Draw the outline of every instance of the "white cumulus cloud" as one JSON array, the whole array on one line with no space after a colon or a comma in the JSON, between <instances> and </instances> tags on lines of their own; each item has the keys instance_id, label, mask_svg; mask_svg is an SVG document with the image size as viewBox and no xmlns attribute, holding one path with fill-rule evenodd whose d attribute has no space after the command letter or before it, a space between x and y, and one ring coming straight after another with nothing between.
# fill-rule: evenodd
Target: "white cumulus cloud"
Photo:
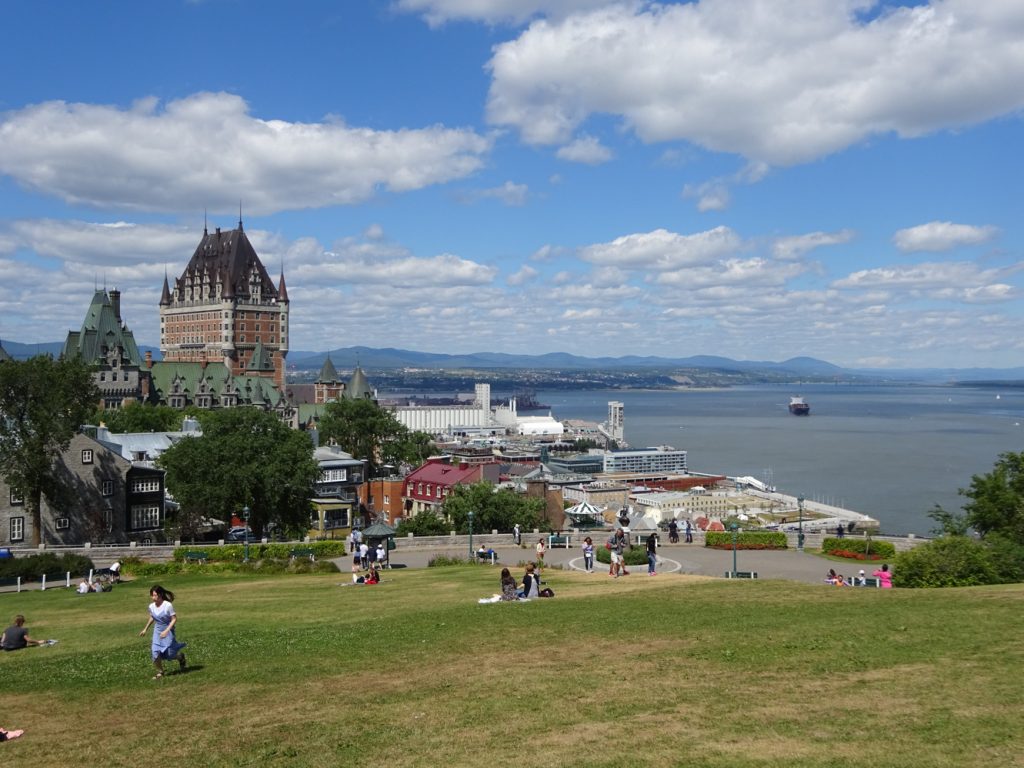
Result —
<instances>
[{"instance_id":1,"label":"white cumulus cloud","mask_svg":"<svg viewBox=\"0 0 1024 768\"><path fill-rule=\"evenodd\" d=\"M646 269L664 271L692 265L711 263L736 252L742 245L738 235L727 227L719 226L714 229L690 235L683 235L660 229L651 232L626 235L607 243L595 244L582 248L579 255L583 260L599 265L635 269Z\"/></svg>"},{"instance_id":2,"label":"white cumulus cloud","mask_svg":"<svg viewBox=\"0 0 1024 768\"><path fill-rule=\"evenodd\" d=\"M115 106L51 101L8 112L0 120L0 172L31 188L76 204L154 211L193 212L204 205L213 211L236 211L240 197L246 210L257 215L283 210L354 204L370 199L380 187L401 193L466 177L479 169L492 141L471 130L450 129L441 126L384 131L349 126L337 119L308 124L252 117L247 104L240 96L226 93L198 93L161 106L156 99L142 99L127 110Z\"/></svg>"},{"instance_id":3,"label":"white cumulus cloud","mask_svg":"<svg viewBox=\"0 0 1024 768\"><path fill-rule=\"evenodd\" d=\"M644 3L607 6L557 19L535 21L516 39L497 46L489 64L493 77L486 111L492 124L515 127L527 143L565 143L592 114L620 116L625 126L647 142L685 140L711 150L737 153L750 159L781 166L807 162L883 133L912 137L980 122L1024 108L1024 61L1019 42L1024 23L1024 3L941 0L869 14L877 5L867 0L809 0L774 4L759 0L702 0L683 4Z\"/></svg>"},{"instance_id":4,"label":"white cumulus cloud","mask_svg":"<svg viewBox=\"0 0 1024 768\"><path fill-rule=\"evenodd\" d=\"M592 165L598 165L609 161L612 157L612 152L595 137L587 135L580 137L569 144L558 149L556 153L557 157L564 160Z\"/></svg>"},{"instance_id":5,"label":"white cumulus cloud","mask_svg":"<svg viewBox=\"0 0 1024 768\"><path fill-rule=\"evenodd\" d=\"M995 236L997 230L990 226L976 226L938 221L928 223L897 231L892 240L900 250L906 252L917 252L921 251L936 252L947 251L960 246L981 244Z\"/></svg>"},{"instance_id":6,"label":"white cumulus cloud","mask_svg":"<svg viewBox=\"0 0 1024 768\"><path fill-rule=\"evenodd\" d=\"M800 258L810 251L821 247L848 243L854 236L854 231L847 229L831 233L818 231L801 235L783 237L776 239L772 247L774 257L783 260L792 260Z\"/></svg>"}]
</instances>

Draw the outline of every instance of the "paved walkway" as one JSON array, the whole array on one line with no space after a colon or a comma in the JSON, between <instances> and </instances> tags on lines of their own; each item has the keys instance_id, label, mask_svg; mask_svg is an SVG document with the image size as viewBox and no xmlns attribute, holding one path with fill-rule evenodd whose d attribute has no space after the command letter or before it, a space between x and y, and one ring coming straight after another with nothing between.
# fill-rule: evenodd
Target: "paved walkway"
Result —
<instances>
[{"instance_id":1,"label":"paved walkway","mask_svg":"<svg viewBox=\"0 0 1024 768\"><path fill-rule=\"evenodd\" d=\"M757 571L759 579L785 579L818 584L823 583L825 575L830 567L842 571L844 565L850 571L845 576L853 576L862 567L869 573L877 567L876 563L854 564L835 563L812 554L791 550L766 551L762 550L738 550L737 555L737 571ZM701 545L669 545L659 547L659 557L666 562L660 568L660 573L680 573L721 577L732 568L733 551L709 549ZM399 541L399 548L391 552L392 565L413 568L426 567L429 560L437 554L459 557L469 557L469 549L449 547L438 548L412 547L403 549ZM583 570L582 551L577 547L569 549L555 548L547 550L546 563ZM509 546L497 546L498 565L514 568L520 563L536 559L534 550ZM351 568L351 557L335 560L343 572ZM646 575L647 565L630 566L631 573ZM601 573L603 565L596 562L594 571Z\"/></svg>"}]
</instances>

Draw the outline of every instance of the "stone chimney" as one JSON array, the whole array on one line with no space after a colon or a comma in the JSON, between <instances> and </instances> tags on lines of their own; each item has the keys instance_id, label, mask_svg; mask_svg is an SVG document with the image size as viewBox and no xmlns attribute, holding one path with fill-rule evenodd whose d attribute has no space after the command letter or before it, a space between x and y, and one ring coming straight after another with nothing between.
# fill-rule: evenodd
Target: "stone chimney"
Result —
<instances>
[{"instance_id":1,"label":"stone chimney","mask_svg":"<svg viewBox=\"0 0 1024 768\"><path fill-rule=\"evenodd\" d=\"M119 324L122 322L121 314L120 297L121 296L120 291L116 289L109 290L109 297L114 314Z\"/></svg>"},{"instance_id":2,"label":"stone chimney","mask_svg":"<svg viewBox=\"0 0 1024 768\"><path fill-rule=\"evenodd\" d=\"M145 365L147 369L152 369L153 362L152 355L152 351L145 351Z\"/></svg>"}]
</instances>

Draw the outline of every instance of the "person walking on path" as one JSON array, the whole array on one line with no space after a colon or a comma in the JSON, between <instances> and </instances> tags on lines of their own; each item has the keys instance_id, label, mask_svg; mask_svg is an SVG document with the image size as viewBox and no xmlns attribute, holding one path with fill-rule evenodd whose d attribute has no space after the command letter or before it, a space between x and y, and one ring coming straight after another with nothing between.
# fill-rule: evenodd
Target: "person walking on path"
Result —
<instances>
[{"instance_id":1,"label":"person walking on path","mask_svg":"<svg viewBox=\"0 0 1024 768\"><path fill-rule=\"evenodd\" d=\"M30 646L41 646L47 643L44 641L32 639L28 633L28 629L24 627L25 621L25 617L20 614L15 616L13 625L5 629L0 639L0 647L4 651L12 651L21 649Z\"/></svg>"},{"instance_id":2,"label":"person walking on path","mask_svg":"<svg viewBox=\"0 0 1024 768\"><path fill-rule=\"evenodd\" d=\"M840 522L837 527L836 534L837 532L837 538L843 539L845 535L845 530L844 526L842 522Z\"/></svg>"},{"instance_id":3,"label":"person walking on path","mask_svg":"<svg viewBox=\"0 0 1024 768\"><path fill-rule=\"evenodd\" d=\"M693 543L692 528L691 520L687 520L685 526L685 543L689 544Z\"/></svg>"},{"instance_id":4,"label":"person walking on path","mask_svg":"<svg viewBox=\"0 0 1024 768\"><path fill-rule=\"evenodd\" d=\"M670 543L677 544L679 540L678 531L678 522L674 519L669 522L668 529Z\"/></svg>"},{"instance_id":5,"label":"person walking on path","mask_svg":"<svg viewBox=\"0 0 1024 768\"><path fill-rule=\"evenodd\" d=\"M622 528L618 528L609 541L610 547L611 570L609 574L615 577L629 575L624 562L624 552L625 548L630 547L629 542Z\"/></svg>"},{"instance_id":6,"label":"person walking on path","mask_svg":"<svg viewBox=\"0 0 1024 768\"><path fill-rule=\"evenodd\" d=\"M163 660L177 660L179 664L179 671L183 672L187 666L186 658L182 650L187 644L176 641L175 628L177 618L173 605L174 594L155 584L150 591L151 603L148 609L149 617L145 626L138 636L143 636L152 624L153 626L151 648L152 657L156 672L154 680L164 677Z\"/></svg>"},{"instance_id":7,"label":"person walking on path","mask_svg":"<svg viewBox=\"0 0 1024 768\"><path fill-rule=\"evenodd\" d=\"M536 547L537 563L537 570L542 571L545 563L544 559L546 551L546 544L543 538L538 540Z\"/></svg>"},{"instance_id":8,"label":"person walking on path","mask_svg":"<svg viewBox=\"0 0 1024 768\"><path fill-rule=\"evenodd\" d=\"M646 543L648 566L648 574L651 576L656 575L657 547L657 541L658 537L656 532L652 532L647 538Z\"/></svg>"},{"instance_id":9,"label":"person walking on path","mask_svg":"<svg viewBox=\"0 0 1024 768\"><path fill-rule=\"evenodd\" d=\"M881 569L874 571L872 575L880 580L880 588L885 589L892 589L892 575L887 564L883 564Z\"/></svg>"},{"instance_id":10,"label":"person walking on path","mask_svg":"<svg viewBox=\"0 0 1024 768\"><path fill-rule=\"evenodd\" d=\"M593 573L594 559L594 545L591 537L587 536L584 540L582 546L582 550L584 561L585 571L589 573Z\"/></svg>"},{"instance_id":11,"label":"person walking on path","mask_svg":"<svg viewBox=\"0 0 1024 768\"><path fill-rule=\"evenodd\" d=\"M520 526L517 522L513 528L513 540L515 545L517 546L521 545L521 531Z\"/></svg>"}]
</instances>

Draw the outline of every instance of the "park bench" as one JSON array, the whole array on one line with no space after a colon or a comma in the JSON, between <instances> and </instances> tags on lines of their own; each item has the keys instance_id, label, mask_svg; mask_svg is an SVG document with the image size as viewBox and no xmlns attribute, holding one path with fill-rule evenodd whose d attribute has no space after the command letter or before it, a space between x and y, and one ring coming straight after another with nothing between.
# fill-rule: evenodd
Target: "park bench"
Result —
<instances>
[{"instance_id":1,"label":"park bench","mask_svg":"<svg viewBox=\"0 0 1024 768\"><path fill-rule=\"evenodd\" d=\"M476 550L476 556L478 560L494 563L497 563L497 553L492 549L484 551Z\"/></svg>"},{"instance_id":2,"label":"park bench","mask_svg":"<svg viewBox=\"0 0 1024 768\"><path fill-rule=\"evenodd\" d=\"M315 553L313 549L309 548L298 548L290 550L289 557L292 560L299 558L308 558L311 562L315 561Z\"/></svg>"},{"instance_id":3,"label":"park bench","mask_svg":"<svg viewBox=\"0 0 1024 768\"><path fill-rule=\"evenodd\" d=\"M571 536L567 534L554 534L548 536L548 548L561 547L568 549L571 545Z\"/></svg>"},{"instance_id":4,"label":"park bench","mask_svg":"<svg viewBox=\"0 0 1024 768\"><path fill-rule=\"evenodd\" d=\"M727 571L725 574L725 578L748 579L758 579L758 572L735 571L737 572Z\"/></svg>"},{"instance_id":5,"label":"park bench","mask_svg":"<svg viewBox=\"0 0 1024 768\"><path fill-rule=\"evenodd\" d=\"M209 556L208 552L198 551L189 551L185 553L184 559L186 563L204 563L208 562Z\"/></svg>"}]
</instances>

